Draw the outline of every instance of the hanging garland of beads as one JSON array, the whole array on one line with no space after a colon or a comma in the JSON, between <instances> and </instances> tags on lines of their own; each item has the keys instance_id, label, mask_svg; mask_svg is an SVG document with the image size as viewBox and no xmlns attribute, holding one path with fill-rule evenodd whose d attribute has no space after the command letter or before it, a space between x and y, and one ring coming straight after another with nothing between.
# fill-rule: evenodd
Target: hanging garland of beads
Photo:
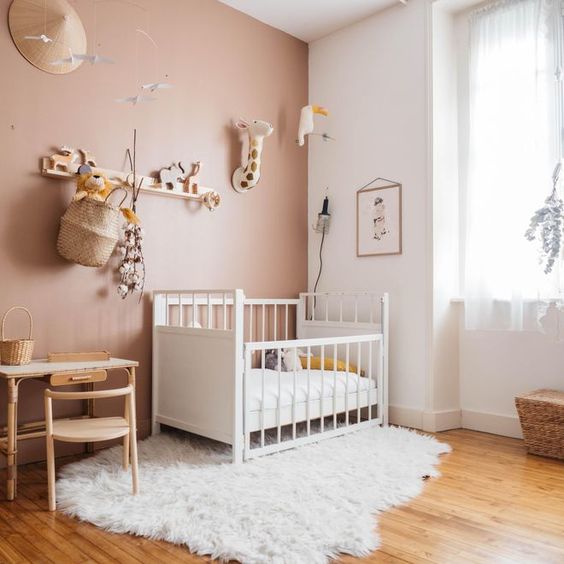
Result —
<instances>
[{"instance_id":1,"label":"hanging garland of beads","mask_svg":"<svg viewBox=\"0 0 564 564\"><path fill-rule=\"evenodd\" d=\"M118 293L122 299L135 292L140 292L140 301L142 297L144 288L146 271L142 248L142 244L144 236L144 230L139 224L133 223L127 223L123 229L123 239L121 243L118 247L118 251L122 257L118 269L120 280L117 289ZM133 160L128 148L128 155L130 159L133 179L132 184L132 200L131 209L136 213L136 204L143 182L143 178L136 187L136 130L135 128L133 143Z\"/></svg>"}]
</instances>

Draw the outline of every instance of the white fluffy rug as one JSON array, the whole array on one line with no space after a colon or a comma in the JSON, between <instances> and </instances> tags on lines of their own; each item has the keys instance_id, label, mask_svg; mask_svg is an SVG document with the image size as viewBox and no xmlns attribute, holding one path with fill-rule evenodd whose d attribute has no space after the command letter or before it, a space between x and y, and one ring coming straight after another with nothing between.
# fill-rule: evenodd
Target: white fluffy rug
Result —
<instances>
[{"instance_id":1,"label":"white fluffy rug","mask_svg":"<svg viewBox=\"0 0 564 564\"><path fill-rule=\"evenodd\" d=\"M437 476L438 455L451 451L448 445L404 429L390 428L373 428L238 465L230 464L231 450L219 444L182 436L161 434L139 443L140 495L130 496L130 474L121 469L121 446L106 450L93 457L65 466L57 483L58 509L110 531L140 535L186 545L193 552L227 560L234 559L244 562L321 563L342 553L360 556L368 554L379 546L375 514L408 501L423 490L423 476Z\"/></svg>"}]
</instances>

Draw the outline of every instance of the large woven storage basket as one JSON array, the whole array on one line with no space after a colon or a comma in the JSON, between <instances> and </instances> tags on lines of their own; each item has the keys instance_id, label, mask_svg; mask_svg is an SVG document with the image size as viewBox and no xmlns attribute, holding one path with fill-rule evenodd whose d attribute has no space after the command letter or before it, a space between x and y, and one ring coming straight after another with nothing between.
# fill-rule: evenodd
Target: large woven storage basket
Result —
<instances>
[{"instance_id":1,"label":"large woven storage basket","mask_svg":"<svg viewBox=\"0 0 564 564\"><path fill-rule=\"evenodd\" d=\"M530 453L564 460L564 392L542 389L515 397L515 401L526 445Z\"/></svg>"},{"instance_id":2,"label":"large woven storage basket","mask_svg":"<svg viewBox=\"0 0 564 564\"><path fill-rule=\"evenodd\" d=\"M101 267L105 265L113 252L119 237L119 230L122 219L120 208L114 206L108 202L109 195L104 202L88 198L71 202L61 221L57 244L57 249L60 255L66 259L84 266L93 267Z\"/></svg>"},{"instance_id":3,"label":"large woven storage basket","mask_svg":"<svg viewBox=\"0 0 564 564\"><path fill-rule=\"evenodd\" d=\"M5 313L2 319L0 349L0 363L6 365L23 365L28 364L31 360L34 346L33 333L33 321L32 316L29 310L21 306L14 306ZM6 319L9 313L18 309L26 312L29 319L29 335L27 339L15 339L11 340L5 339L5 325Z\"/></svg>"}]
</instances>

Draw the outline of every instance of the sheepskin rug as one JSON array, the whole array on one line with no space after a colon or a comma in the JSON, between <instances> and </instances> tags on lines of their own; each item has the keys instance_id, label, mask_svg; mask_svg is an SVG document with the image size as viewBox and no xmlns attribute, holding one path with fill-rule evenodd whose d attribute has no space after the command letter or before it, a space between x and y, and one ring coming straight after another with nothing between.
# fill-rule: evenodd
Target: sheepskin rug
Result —
<instances>
[{"instance_id":1,"label":"sheepskin rug","mask_svg":"<svg viewBox=\"0 0 564 564\"><path fill-rule=\"evenodd\" d=\"M57 485L58 510L116 533L128 533L184 545L195 553L221 559L257 563L324 563L342 553L362 557L379 547L379 538L376 528L377 513L406 502L422 492L424 476L438 477L439 455L450 451L449 445L405 429L390 427L367 429L237 465L230 464L231 450L224 445L186 435L162 433L139 443L140 493L136 496L130 495L131 473L121 470L121 446L105 450L94 456L62 467Z\"/></svg>"}]
</instances>

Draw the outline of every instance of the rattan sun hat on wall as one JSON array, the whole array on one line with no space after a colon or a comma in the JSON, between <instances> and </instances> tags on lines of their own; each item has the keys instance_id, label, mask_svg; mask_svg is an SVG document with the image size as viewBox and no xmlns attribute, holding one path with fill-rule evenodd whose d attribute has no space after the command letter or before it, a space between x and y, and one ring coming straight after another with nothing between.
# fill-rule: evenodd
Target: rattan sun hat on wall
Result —
<instances>
[{"instance_id":1,"label":"rattan sun hat on wall","mask_svg":"<svg viewBox=\"0 0 564 564\"><path fill-rule=\"evenodd\" d=\"M71 72L80 66L83 61L76 60L54 65L53 62L69 58L73 54L85 54L87 50L87 42L85 29L77 13L67 0L14 0L10 7L8 21L10 31L13 41L23 57L36 67L51 74L65 74ZM50 40L41 40L42 35Z\"/></svg>"}]
</instances>

